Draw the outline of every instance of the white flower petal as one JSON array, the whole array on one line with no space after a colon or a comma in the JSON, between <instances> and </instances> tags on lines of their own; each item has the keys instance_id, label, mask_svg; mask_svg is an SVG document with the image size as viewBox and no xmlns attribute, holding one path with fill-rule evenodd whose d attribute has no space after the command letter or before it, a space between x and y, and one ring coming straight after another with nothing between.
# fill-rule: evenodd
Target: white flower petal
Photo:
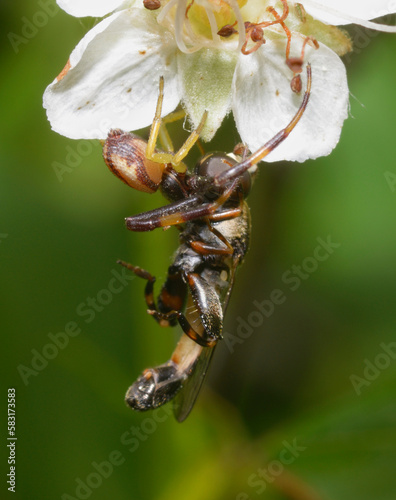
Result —
<instances>
[{"instance_id":1,"label":"white flower petal","mask_svg":"<svg viewBox=\"0 0 396 500\"><path fill-rule=\"evenodd\" d=\"M204 141L209 141L220 126L226 114L231 110L231 86L236 63L238 56L234 51L229 51L213 49L203 49L191 54L178 53L178 68L181 73L181 81L184 106L194 126L198 125L205 110L209 112L201 137Z\"/></svg>"},{"instance_id":2,"label":"white flower petal","mask_svg":"<svg viewBox=\"0 0 396 500\"><path fill-rule=\"evenodd\" d=\"M307 12L315 18L328 24L339 25L349 24L353 23L367 25L361 21L373 19L396 12L396 2L389 0L301 0L300 3L302 3Z\"/></svg>"},{"instance_id":3,"label":"white flower petal","mask_svg":"<svg viewBox=\"0 0 396 500\"><path fill-rule=\"evenodd\" d=\"M57 0L57 4L65 11L69 14L78 17L84 17L88 16L97 17L102 17L120 7L126 0Z\"/></svg>"},{"instance_id":4,"label":"white flower petal","mask_svg":"<svg viewBox=\"0 0 396 500\"><path fill-rule=\"evenodd\" d=\"M290 82L293 75L284 62L285 41L268 42L258 50L249 56L240 56L237 66L233 86L233 106L234 116L241 138L253 152L263 145L290 122L302 102L302 95L297 95L290 90ZM312 64L312 90L309 102L305 113L288 138L266 157L266 161L291 160L301 161L329 154L338 142L343 122L348 114L348 89L345 68L339 57L322 43L317 51L307 46L305 61ZM302 74L303 90L306 84L305 68ZM301 49L295 41L293 47L298 55Z\"/></svg>"},{"instance_id":5,"label":"white flower petal","mask_svg":"<svg viewBox=\"0 0 396 500\"><path fill-rule=\"evenodd\" d=\"M44 96L44 106L53 129L59 133L71 138L105 138L110 128L121 128L127 130L134 130L150 125L154 116L159 86L159 76L165 76L165 96L163 108L163 115L167 114L175 108L180 100L175 43L170 33L158 25L150 12L142 9L129 9L114 14L100 23L83 38L72 54L70 60L71 68L62 79L58 78L47 87Z\"/></svg>"}]
</instances>

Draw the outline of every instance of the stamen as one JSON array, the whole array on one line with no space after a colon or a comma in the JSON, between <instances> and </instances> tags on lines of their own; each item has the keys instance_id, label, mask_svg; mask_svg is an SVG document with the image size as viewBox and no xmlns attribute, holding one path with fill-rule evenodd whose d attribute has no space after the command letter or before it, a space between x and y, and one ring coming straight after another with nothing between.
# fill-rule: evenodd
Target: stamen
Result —
<instances>
[{"instance_id":1,"label":"stamen","mask_svg":"<svg viewBox=\"0 0 396 500\"><path fill-rule=\"evenodd\" d=\"M316 50L319 49L319 44L317 40L313 37L311 36L307 36L304 41L303 44L301 54L301 59L304 59L305 53L305 48L308 42L312 42L312 43Z\"/></svg>"},{"instance_id":2,"label":"stamen","mask_svg":"<svg viewBox=\"0 0 396 500\"><path fill-rule=\"evenodd\" d=\"M281 1L283 5L283 12L281 16L277 13L273 6L268 6L267 11L273 14L275 18L275 21L270 21L256 24L262 28L266 28L273 25L278 24L282 24L284 20L285 21L289 14L289 7L287 1L288 0L281 0Z\"/></svg>"},{"instance_id":3,"label":"stamen","mask_svg":"<svg viewBox=\"0 0 396 500\"><path fill-rule=\"evenodd\" d=\"M294 74L301 73L304 60L305 52L305 48L308 42L311 42L313 46L316 50L319 49L319 44L316 39L311 36L306 36L303 43L300 57L287 57L286 59L286 63L291 70L292 70Z\"/></svg>"},{"instance_id":4,"label":"stamen","mask_svg":"<svg viewBox=\"0 0 396 500\"><path fill-rule=\"evenodd\" d=\"M297 3L295 7L296 12L302 23L305 23L306 21L306 13L304 8L302 4L298 3Z\"/></svg>"},{"instance_id":5,"label":"stamen","mask_svg":"<svg viewBox=\"0 0 396 500\"><path fill-rule=\"evenodd\" d=\"M205 7L205 12L208 18L211 30L212 38L213 42L219 42L220 38L218 34L217 35L218 28L217 24L216 19L212 10Z\"/></svg>"},{"instance_id":6,"label":"stamen","mask_svg":"<svg viewBox=\"0 0 396 500\"><path fill-rule=\"evenodd\" d=\"M162 11L159 14L157 18L157 21L160 25L164 19L167 15L171 9L179 0L171 0L163 7Z\"/></svg>"},{"instance_id":7,"label":"stamen","mask_svg":"<svg viewBox=\"0 0 396 500\"><path fill-rule=\"evenodd\" d=\"M289 58L290 53L291 37L292 39L291 33L289 29L284 22L285 16L284 18L285 10L284 11L282 16L279 16L279 15L275 9L269 6L268 11L275 17L276 21L275 22L279 23L282 27L287 37L286 56L286 60L290 59Z\"/></svg>"},{"instance_id":8,"label":"stamen","mask_svg":"<svg viewBox=\"0 0 396 500\"><path fill-rule=\"evenodd\" d=\"M185 53L192 53L197 51L203 47L217 46L221 43L221 39L218 33L219 29L217 24L216 13L213 5L210 0L170 0L163 8L157 18L158 23L164 23L172 8L176 6L176 13L169 22L173 24L175 39L179 50ZM194 4L200 6L205 12L207 18L207 22L211 35L201 34L199 30L197 31L191 23L193 19L191 17ZM245 38L245 29L243 20L237 0L223 0L232 11L236 19L235 23L238 27L239 40L238 49L243 45Z\"/></svg>"},{"instance_id":9,"label":"stamen","mask_svg":"<svg viewBox=\"0 0 396 500\"><path fill-rule=\"evenodd\" d=\"M259 25L248 22L245 23L246 35L245 40L243 45L241 49L242 54L248 55L256 51L259 47L265 43L264 35L263 30ZM255 44L249 49L247 49L247 45L250 38Z\"/></svg>"},{"instance_id":10,"label":"stamen","mask_svg":"<svg viewBox=\"0 0 396 500\"><path fill-rule=\"evenodd\" d=\"M236 0L225 0L229 5L233 11L236 19L237 21L237 30L239 34L238 52L242 49L246 38L245 24L241 14L239 6Z\"/></svg>"},{"instance_id":11,"label":"stamen","mask_svg":"<svg viewBox=\"0 0 396 500\"><path fill-rule=\"evenodd\" d=\"M185 22L187 21L187 25L189 29L190 34L196 39L191 29L190 23L187 17L186 20L186 6L187 0L175 0L178 1L176 14L175 21L175 37L178 47L182 52L187 53L192 53L197 51L204 45L197 43L195 46L193 42L192 47L188 48L185 43L183 35Z\"/></svg>"},{"instance_id":12,"label":"stamen","mask_svg":"<svg viewBox=\"0 0 396 500\"><path fill-rule=\"evenodd\" d=\"M187 7L185 11L185 15L187 19L188 17L188 13L191 8L193 5L195 1L196 0L191 0L190 4Z\"/></svg>"},{"instance_id":13,"label":"stamen","mask_svg":"<svg viewBox=\"0 0 396 500\"><path fill-rule=\"evenodd\" d=\"M276 24L280 24L286 33L288 40L286 51L286 56L287 58L290 51L291 35L290 30L286 26L284 22L289 14L289 8L287 0L281 0L283 7L282 15L279 15L275 9L271 5L266 10L275 17L275 21L267 21L260 23L254 23L246 22L245 24L246 34L244 42L241 48L241 52L245 55L248 55L254 52L265 42L263 29L272 26ZM251 49L247 49L249 38L255 43Z\"/></svg>"},{"instance_id":14,"label":"stamen","mask_svg":"<svg viewBox=\"0 0 396 500\"><path fill-rule=\"evenodd\" d=\"M237 30L234 29L234 27L237 23L237 21L236 21L231 25L224 25L216 34L222 37L227 38L233 35L234 34L238 33Z\"/></svg>"},{"instance_id":15,"label":"stamen","mask_svg":"<svg viewBox=\"0 0 396 500\"><path fill-rule=\"evenodd\" d=\"M311 42L313 46L316 50L319 49L319 44L316 39L311 36L306 36L303 43L300 57L286 57L286 63L291 70L294 74L290 84L292 91L296 93L300 93L302 86L300 75L299 75L302 71L302 67L304 62L305 52L305 48L308 42Z\"/></svg>"}]
</instances>

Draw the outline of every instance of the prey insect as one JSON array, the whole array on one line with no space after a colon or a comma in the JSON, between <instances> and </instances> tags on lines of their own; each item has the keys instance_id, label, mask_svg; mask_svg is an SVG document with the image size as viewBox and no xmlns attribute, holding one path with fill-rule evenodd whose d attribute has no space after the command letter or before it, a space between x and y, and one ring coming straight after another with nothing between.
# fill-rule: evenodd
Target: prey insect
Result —
<instances>
[{"instance_id":1,"label":"prey insect","mask_svg":"<svg viewBox=\"0 0 396 500\"><path fill-rule=\"evenodd\" d=\"M175 416L180 423L188 416L199 392L217 343L222 337L224 315L231 295L236 271L248 250L251 226L249 209L245 199L249 192L255 168L258 163L288 137L303 115L308 103L312 84L311 67L307 64L307 87L299 109L288 125L254 153L247 155L245 149L242 158L232 154L210 153L200 158L193 172L189 172L182 161L198 139L206 118L206 112L197 128L193 131L180 149L174 154L169 138L160 125L163 94L163 79L160 80L160 91L155 115L148 142L135 135L118 130L111 130L103 148L104 159L111 171L129 185L142 191L153 192L159 190L171 202L163 207L126 218L126 227L133 231L150 231L156 228L174 226L180 230L180 242L157 300L154 300L154 276L139 267L118 261L138 276L146 280L145 297L148 311L161 326L181 326L183 334L169 361L157 367L146 369L126 393L126 401L133 409L142 411L156 408L175 398ZM155 149L157 138L161 134L170 152L160 152Z\"/></svg>"}]
</instances>

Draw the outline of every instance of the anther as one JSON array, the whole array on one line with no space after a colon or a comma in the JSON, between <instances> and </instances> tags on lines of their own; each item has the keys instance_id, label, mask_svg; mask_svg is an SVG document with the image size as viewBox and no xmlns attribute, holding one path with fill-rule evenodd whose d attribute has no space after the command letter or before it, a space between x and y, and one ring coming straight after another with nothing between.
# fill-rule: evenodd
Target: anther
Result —
<instances>
[{"instance_id":1,"label":"anther","mask_svg":"<svg viewBox=\"0 0 396 500\"><path fill-rule=\"evenodd\" d=\"M290 57L286 59L286 63L290 70L295 74L300 73L302 72L303 60L301 57Z\"/></svg>"},{"instance_id":2,"label":"anther","mask_svg":"<svg viewBox=\"0 0 396 500\"><path fill-rule=\"evenodd\" d=\"M225 25L217 32L217 36L218 35L225 38L232 36L233 34L237 34L238 32L234 27L237 23L236 21L234 24L230 25Z\"/></svg>"},{"instance_id":3,"label":"anther","mask_svg":"<svg viewBox=\"0 0 396 500\"><path fill-rule=\"evenodd\" d=\"M257 26L253 27L250 33L250 37L253 42L262 42L264 38L264 34L263 29Z\"/></svg>"},{"instance_id":4,"label":"anther","mask_svg":"<svg viewBox=\"0 0 396 500\"><path fill-rule=\"evenodd\" d=\"M161 1L159 0L143 0L143 4L146 9L151 10L156 10L160 8L161 6Z\"/></svg>"},{"instance_id":5,"label":"anther","mask_svg":"<svg viewBox=\"0 0 396 500\"><path fill-rule=\"evenodd\" d=\"M295 93L299 94L301 92L302 88L302 82L300 74L296 74L292 79L290 83L291 90Z\"/></svg>"},{"instance_id":6,"label":"anther","mask_svg":"<svg viewBox=\"0 0 396 500\"><path fill-rule=\"evenodd\" d=\"M305 23L306 21L306 12L302 4L301 3L297 3L295 7L296 12L302 23Z\"/></svg>"}]
</instances>

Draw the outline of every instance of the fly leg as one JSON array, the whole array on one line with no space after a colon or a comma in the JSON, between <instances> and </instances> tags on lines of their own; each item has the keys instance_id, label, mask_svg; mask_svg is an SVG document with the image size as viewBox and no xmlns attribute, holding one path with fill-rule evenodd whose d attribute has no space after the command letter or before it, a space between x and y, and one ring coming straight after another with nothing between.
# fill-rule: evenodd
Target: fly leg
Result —
<instances>
[{"instance_id":1,"label":"fly leg","mask_svg":"<svg viewBox=\"0 0 396 500\"><path fill-rule=\"evenodd\" d=\"M217 342L218 338L203 339L199 334L191 325L184 314L181 312L185 299L186 291L186 287L180 275L171 265L168 271L168 275L158 298L158 305L156 305L153 294L153 290L156 279L147 271L120 260L117 262L136 274L137 276L147 280L145 291L145 298L148 308L148 312L162 327L175 326L178 322L182 328L184 333L199 345L207 347L213 347ZM198 279L200 277L194 274Z\"/></svg>"},{"instance_id":2,"label":"fly leg","mask_svg":"<svg viewBox=\"0 0 396 500\"><path fill-rule=\"evenodd\" d=\"M181 310L185 302L186 288L180 273L172 266L169 266L167 278L158 297L156 305L154 298L154 284L157 279L147 271L137 266L119 260L117 262L131 271L137 276L147 281L144 294L146 303L148 308L148 313L153 316L162 327L175 326L178 321L172 317L166 317L171 312L177 311Z\"/></svg>"},{"instance_id":3,"label":"fly leg","mask_svg":"<svg viewBox=\"0 0 396 500\"><path fill-rule=\"evenodd\" d=\"M156 320L161 324L162 321L166 321L170 323L177 321L181 327L183 331L188 337L199 345L205 347L214 347L219 339L215 338L207 339L202 338L187 319L185 315L180 311L172 311L168 313L163 313L156 311L149 311L149 314L153 315Z\"/></svg>"},{"instance_id":4,"label":"fly leg","mask_svg":"<svg viewBox=\"0 0 396 500\"><path fill-rule=\"evenodd\" d=\"M215 222L237 217L242 213L243 205L243 199L240 193L240 199L238 207L227 209L209 216L205 218L205 221L209 230L220 240L221 244L212 245L200 240L192 240L187 242L193 250L202 255L220 255L224 256L233 255L235 250L223 234L214 227L212 226L211 221Z\"/></svg>"}]
</instances>

